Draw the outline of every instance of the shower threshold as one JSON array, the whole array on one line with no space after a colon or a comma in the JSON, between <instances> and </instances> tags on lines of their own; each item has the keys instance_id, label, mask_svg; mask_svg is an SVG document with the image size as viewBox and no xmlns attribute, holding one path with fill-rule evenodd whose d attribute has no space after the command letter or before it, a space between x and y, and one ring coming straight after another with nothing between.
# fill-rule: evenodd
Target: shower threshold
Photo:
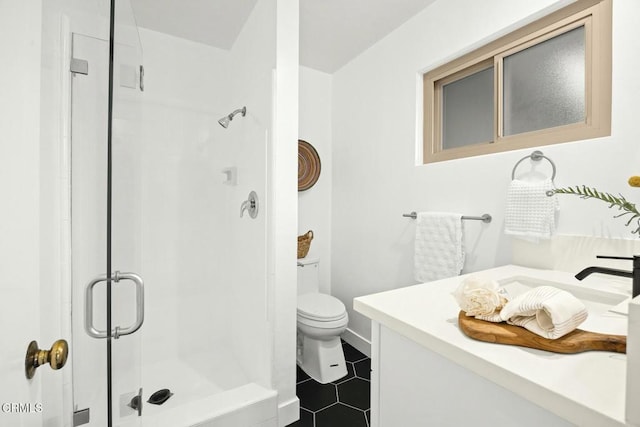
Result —
<instances>
[{"instance_id":1,"label":"shower threshold","mask_svg":"<svg viewBox=\"0 0 640 427\"><path fill-rule=\"evenodd\" d=\"M277 427L277 394L274 390L268 389L254 383L249 383L238 387L193 401L168 408L157 407L152 411L147 409L150 405L145 405L145 413L142 417L142 426L165 427L235 427L239 426L256 427Z\"/></svg>"}]
</instances>

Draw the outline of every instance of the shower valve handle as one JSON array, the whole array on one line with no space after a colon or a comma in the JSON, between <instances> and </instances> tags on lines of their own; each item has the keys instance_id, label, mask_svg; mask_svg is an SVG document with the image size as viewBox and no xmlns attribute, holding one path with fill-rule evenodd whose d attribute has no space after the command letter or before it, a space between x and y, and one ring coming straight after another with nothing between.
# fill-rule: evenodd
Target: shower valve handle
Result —
<instances>
[{"instance_id":1,"label":"shower valve handle","mask_svg":"<svg viewBox=\"0 0 640 427\"><path fill-rule=\"evenodd\" d=\"M256 218L258 213L258 197L255 191L251 191L246 201L242 202L240 209L240 217L244 217L242 216L246 210L251 218Z\"/></svg>"}]
</instances>

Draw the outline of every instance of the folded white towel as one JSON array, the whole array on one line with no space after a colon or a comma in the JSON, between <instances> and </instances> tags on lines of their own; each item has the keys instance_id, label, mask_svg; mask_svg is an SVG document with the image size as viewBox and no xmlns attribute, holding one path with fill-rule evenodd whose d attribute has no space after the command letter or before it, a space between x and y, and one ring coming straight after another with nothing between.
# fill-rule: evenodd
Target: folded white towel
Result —
<instances>
[{"instance_id":1,"label":"folded white towel","mask_svg":"<svg viewBox=\"0 0 640 427\"><path fill-rule=\"evenodd\" d=\"M414 260L414 275L416 280L420 282L426 282L459 275L464 265L463 228L461 214L438 212L422 212L417 214Z\"/></svg>"},{"instance_id":2,"label":"folded white towel","mask_svg":"<svg viewBox=\"0 0 640 427\"><path fill-rule=\"evenodd\" d=\"M505 233L527 240L536 241L540 239L549 239L555 232L555 212L560 208L556 196L548 197L546 192L555 188L550 178L542 181L532 182L527 182L519 180L512 180L507 193L505 223Z\"/></svg>"},{"instance_id":3,"label":"folded white towel","mask_svg":"<svg viewBox=\"0 0 640 427\"><path fill-rule=\"evenodd\" d=\"M587 310L583 303L569 292L550 286L540 286L522 294L507 303L500 312L500 317L507 323L523 327L536 334L549 339L559 338L576 329L588 316Z\"/></svg>"}]
</instances>

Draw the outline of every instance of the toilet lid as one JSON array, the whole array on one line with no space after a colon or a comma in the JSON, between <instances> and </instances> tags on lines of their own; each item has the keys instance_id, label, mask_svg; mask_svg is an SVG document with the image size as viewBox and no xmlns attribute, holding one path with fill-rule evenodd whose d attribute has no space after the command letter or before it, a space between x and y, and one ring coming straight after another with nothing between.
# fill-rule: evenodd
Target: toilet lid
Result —
<instances>
[{"instance_id":1,"label":"toilet lid","mask_svg":"<svg viewBox=\"0 0 640 427\"><path fill-rule=\"evenodd\" d=\"M346 312L346 308L342 302L336 298L330 295L318 293L307 293L309 294L298 295L297 310L298 315L312 320L325 321L331 321L339 319L345 316Z\"/></svg>"}]
</instances>

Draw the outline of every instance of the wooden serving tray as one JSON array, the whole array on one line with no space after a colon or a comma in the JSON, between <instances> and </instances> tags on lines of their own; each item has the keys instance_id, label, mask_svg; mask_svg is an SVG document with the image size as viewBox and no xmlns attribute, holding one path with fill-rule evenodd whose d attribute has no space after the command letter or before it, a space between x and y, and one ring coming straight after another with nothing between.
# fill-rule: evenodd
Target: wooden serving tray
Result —
<instances>
[{"instance_id":1,"label":"wooden serving tray","mask_svg":"<svg viewBox=\"0 0 640 427\"><path fill-rule=\"evenodd\" d=\"M480 320L466 315L464 311L460 311L458 318L459 327L462 332L471 338L481 341L503 344L520 346L558 353L570 354L588 351L608 351L620 353L626 353L626 335L611 335L592 332L577 329L558 339L547 339L533 333L522 327L501 323L496 323Z\"/></svg>"}]
</instances>

